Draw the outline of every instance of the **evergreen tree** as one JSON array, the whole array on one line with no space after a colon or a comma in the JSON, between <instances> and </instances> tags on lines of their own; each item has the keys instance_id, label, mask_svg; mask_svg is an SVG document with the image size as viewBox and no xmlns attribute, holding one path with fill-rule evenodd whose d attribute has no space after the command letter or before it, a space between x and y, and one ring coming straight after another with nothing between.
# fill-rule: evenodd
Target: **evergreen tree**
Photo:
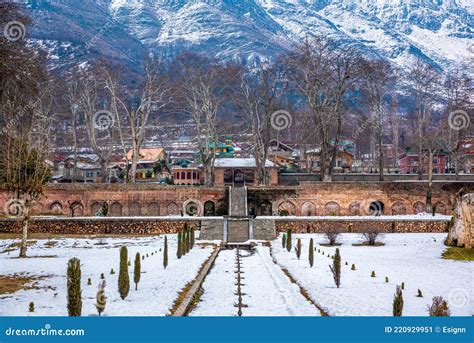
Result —
<instances>
[{"instance_id":1,"label":"evergreen tree","mask_svg":"<svg viewBox=\"0 0 474 343\"><path fill-rule=\"evenodd\" d=\"M181 239L182 241L181 236L182 236L181 232L178 232L177 243L177 257L179 260L182 256L182 248Z\"/></svg>"},{"instance_id":2,"label":"evergreen tree","mask_svg":"<svg viewBox=\"0 0 474 343\"><path fill-rule=\"evenodd\" d=\"M389 278L387 277L385 277L385 282L388 283L389 282Z\"/></svg>"},{"instance_id":3,"label":"evergreen tree","mask_svg":"<svg viewBox=\"0 0 474 343\"><path fill-rule=\"evenodd\" d=\"M91 278L88 278L87 285L92 285L92 281Z\"/></svg>"},{"instance_id":4,"label":"evergreen tree","mask_svg":"<svg viewBox=\"0 0 474 343\"><path fill-rule=\"evenodd\" d=\"M405 288L405 284L403 281L401 284L401 289L404 290Z\"/></svg>"},{"instance_id":5,"label":"evergreen tree","mask_svg":"<svg viewBox=\"0 0 474 343\"><path fill-rule=\"evenodd\" d=\"M141 264L140 253L137 252L134 263L134 282L136 286L135 290L137 290L138 284L140 280L141 274Z\"/></svg>"},{"instance_id":6,"label":"evergreen tree","mask_svg":"<svg viewBox=\"0 0 474 343\"><path fill-rule=\"evenodd\" d=\"M419 289L418 288L418 292L417 297L423 297L422 291Z\"/></svg>"},{"instance_id":7,"label":"evergreen tree","mask_svg":"<svg viewBox=\"0 0 474 343\"><path fill-rule=\"evenodd\" d=\"M127 247L123 246L120 251L120 265L118 281L118 287L120 296L123 301L127 296L129 292L130 288L130 284L128 268L128 252Z\"/></svg>"},{"instance_id":8,"label":"evergreen tree","mask_svg":"<svg viewBox=\"0 0 474 343\"><path fill-rule=\"evenodd\" d=\"M186 233L184 230L182 233L181 246L182 244L181 249L183 257L185 254L186 256L187 251L186 246L187 239L186 237Z\"/></svg>"},{"instance_id":9,"label":"evergreen tree","mask_svg":"<svg viewBox=\"0 0 474 343\"><path fill-rule=\"evenodd\" d=\"M313 267L314 261L314 255L313 238L310 239L309 250L309 257L308 255L310 267Z\"/></svg>"},{"instance_id":10,"label":"evergreen tree","mask_svg":"<svg viewBox=\"0 0 474 343\"><path fill-rule=\"evenodd\" d=\"M185 242L185 247L186 253L189 253L190 249L191 238L190 237L190 233L189 229L188 229L185 234L186 239Z\"/></svg>"},{"instance_id":11,"label":"evergreen tree","mask_svg":"<svg viewBox=\"0 0 474 343\"><path fill-rule=\"evenodd\" d=\"M292 231L290 228L287 232L287 238L286 247L288 252L290 252L292 248Z\"/></svg>"},{"instance_id":12,"label":"evergreen tree","mask_svg":"<svg viewBox=\"0 0 474 343\"><path fill-rule=\"evenodd\" d=\"M163 265L165 269L167 268L168 264L168 246L167 237L165 236L164 246L163 253Z\"/></svg>"},{"instance_id":13,"label":"evergreen tree","mask_svg":"<svg viewBox=\"0 0 474 343\"><path fill-rule=\"evenodd\" d=\"M402 292L402 290L400 286L396 286L396 291L393 302L393 316L402 316L404 302Z\"/></svg>"},{"instance_id":14,"label":"evergreen tree","mask_svg":"<svg viewBox=\"0 0 474 343\"><path fill-rule=\"evenodd\" d=\"M351 269L351 270L355 271L353 270L356 270L356 268L355 264L352 264Z\"/></svg>"},{"instance_id":15,"label":"evergreen tree","mask_svg":"<svg viewBox=\"0 0 474 343\"><path fill-rule=\"evenodd\" d=\"M302 246L301 239L298 238L296 248L296 254L298 259L300 259Z\"/></svg>"},{"instance_id":16,"label":"evergreen tree","mask_svg":"<svg viewBox=\"0 0 474 343\"><path fill-rule=\"evenodd\" d=\"M341 258L339 250L339 248L336 248L336 252L334 257L333 264L330 268L332 272L335 283L337 287L338 288L339 288L341 280Z\"/></svg>"},{"instance_id":17,"label":"evergreen tree","mask_svg":"<svg viewBox=\"0 0 474 343\"><path fill-rule=\"evenodd\" d=\"M375 278L376 276L375 271L372 271L371 273L371 277Z\"/></svg>"},{"instance_id":18,"label":"evergreen tree","mask_svg":"<svg viewBox=\"0 0 474 343\"><path fill-rule=\"evenodd\" d=\"M282 237L282 248L285 249L286 245L286 239L287 241L286 234L283 234Z\"/></svg>"},{"instance_id":19,"label":"evergreen tree","mask_svg":"<svg viewBox=\"0 0 474 343\"><path fill-rule=\"evenodd\" d=\"M80 260L76 258L71 258L68 263L67 274L67 300L68 316L81 316L82 308L82 303L81 280L81 275Z\"/></svg>"},{"instance_id":20,"label":"evergreen tree","mask_svg":"<svg viewBox=\"0 0 474 343\"><path fill-rule=\"evenodd\" d=\"M34 302L30 302L29 305L29 312L34 312L35 310Z\"/></svg>"},{"instance_id":21,"label":"evergreen tree","mask_svg":"<svg viewBox=\"0 0 474 343\"><path fill-rule=\"evenodd\" d=\"M195 242L195 228L193 227L191 231L191 250L194 246Z\"/></svg>"},{"instance_id":22,"label":"evergreen tree","mask_svg":"<svg viewBox=\"0 0 474 343\"><path fill-rule=\"evenodd\" d=\"M96 295L96 303L95 305L98 312L99 316L101 316L101 313L105 310L106 304L106 297L105 290L106 282L105 280L101 280L98 287L98 291Z\"/></svg>"}]
</instances>

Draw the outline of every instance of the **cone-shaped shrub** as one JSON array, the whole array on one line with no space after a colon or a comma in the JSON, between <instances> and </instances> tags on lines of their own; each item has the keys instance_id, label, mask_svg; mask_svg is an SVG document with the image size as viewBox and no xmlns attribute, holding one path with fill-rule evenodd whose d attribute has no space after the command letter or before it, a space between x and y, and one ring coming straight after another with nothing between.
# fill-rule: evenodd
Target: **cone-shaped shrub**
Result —
<instances>
[{"instance_id":1,"label":"cone-shaped shrub","mask_svg":"<svg viewBox=\"0 0 474 343\"><path fill-rule=\"evenodd\" d=\"M374 271L373 271L372 270L371 277L374 277L375 279L376 275Z\"/></svg>"},{"instance_id":2,"label":"cone-shaped shrub","mask_svg":"<svg viewBox=\"0 0 474 343\"><path fill-rule=\"evenodd\" d=\"M345 263L346 267L348 264L347 260Z\"/></svg>"},{"instance_id":3,"label":"cone-shaped shrub","mask_svg":"<svg viewBox=\"0 0 474 343\"><path fill-rule=\"evenodd\" d=\"M30 302L29 305L29 312L34 312L35 310L34 302Z\"/></svg>"},{"instance_id":4,"label":"cone-shaped shrub","mask_svg":"<svg viewBox=\"0 0 474 343\"><path fill-rule=\"evenodd\" d=\"M423 297L422 291L419 289L418 288L418 292L417 297Z\"/></svg>"},{"instance_id":5,"label":"cone-shaped shrub","mask_svg":"<svg viewBox=\"0 0 474 343\"><path fill-rule=\"evenodd\" d=\"M179 260L182 256L182 244L181 239L182 241L182 236L181 232L178 232L177 243L177 257Z\"/></svg>"},{"instance_id":6,"label":"cone-shaped shrub","mask_svg":"<svg viewBox=\"0 0 474 343\"><path fill-rule=\"evenodd\" d=\"M102 279L105 279L104 273L101 273L100 278L100 279L104 280Z\"/></svg>"},{"instance_id":7,"label":"cone-shaped shrub","mask_svg":"<svg viewBox=\"0 0 474 343\"><path fill-rule=\"evenodd\" d=\"M352 264L351 269L351 270L355 271L353 270L356 270L356 268L355 264Z\"/></svg>"},{"instance_id":8,"label":"cone-shaped shrub","mask_svg":"<svg viewBox=\"0 0 474 343\"><path fill-rule=\"evenodd\" d=\"M92 285L92 281L91 278L88 278L87 285Z\"/></svg>"},{"instance_id":9,"label":"cone-shaped shrub","mask_svg":"<svg viewBox=\"0 0 474 343\"><path fill-rule=\"evenodd\" d=\"M282 237L282 248L285 249L286 245L286 241L287 239L286 234L283 234Z\"/></svg>"},{"instance_id":10,"label":"cone-shaped shrub","mask_svg":"<svg viewBox=\"0 0 474 343\"><path fill-rule=\"evenodd\" d=\"M388 283L389 282L389 278L387 277L385 277L385 282Z\"/></svg>"},{"instance_id":11,"label":"cone-shaped shrub","mask_svg":"<svg viewBox=\"0 0 474 343\"><path fill-rule=\"evenodd\" d=\"M292 231L290 228L287 232L287 238L286 247L288 252L290 252L292 248Z\"/></svg>"},{"instance_id":12,"label":"cone-shaped shrub","mask_svg":"<svg viewBox=\"0 0 474 343\"><path fill-rule=\"evenodd\" d=\"M76 258L71 258L68 263L67 274L67 300L68 316L81 316L82 308L81 276L80 260Z\"/></svg>"},{"instance_id":13,"label":"cone-shaped shrub","mask_svg":"<svg viewBox=\"0 0 474 343\"><path fill-rule=\"evenodd\" d=\"M165 236L164 246L163 253L163 265L165 269L167 268L168 264L168 246L167 237Z\"/></svg>"},{"instance_id":14,"label":"cone-shaped shrub","mask_svg":"<svg viewBox=\"0 0 474 343\"><path fill-rule=\"evenodd\" d=\"M95 306L98 312L98 315L101 316L101 313L105 310L106 304L106 296L105 291L106 281L102 279L99 283L98 290L96 296L96 302Z\"/></svg>"},{"instance_id":15,"label":"cone-shaped shrub","mask_svg":"<svg viewBox=\"0 0 474 343\"><path fill-rule=\"evenodd\" d=\"M401 284L401 289L404 290L405 288L405 284L403 281Z\"/></svg>"},{"instance_id":16,"label":"cone-shaped shrub","mask_svg":"<svg viewBox=\"0 0 474 343\"><path fill-rule=\"evenodd\" d=\"M402 291L400 286L397 286L396 288L396 292L394 296L393 303L393 316L402 316L404 302L403 299Z\"/></svg>"},{"instance_id":17,"label":"cone-shaped shrub","mask_svg":"<svg viewBox=\"0 0 474 343\"><path fill-rule=\"evenodd\" d=\"M137 252L134 263L134 276L135 290L137 290L141 275L141 264L140 253Z\"/></svg>"},{"instance_id":18,"label":"cone-shaped shrub","mask_svg":"<svg viewBox=\"0 0 474 343\"><path fill-rule=\"evenodd\" d=\"M430 316L450 316L450 312L448 304L446 300L444 300L441 296L437 296L433 298L433 300L432 305L428 307L428 312Z\"/></svg>"},{"instance_id":19,"label":"cone-shaped shrub","mask_svg":"<svg viewBox=\"0 0 474 343\"><path fill-rule=\"evenodd\" d=\"M189 228L186 232L186 240L185 245L186 249L186 253L190 253L189 252L191 248L191 238L190 231Z\"/></svg>"},{"instance_id":20,"label":"cone-shaped shrub","mask_svg":"<svg viewBox=\"0 0 474 343\"><path fill-rule=\"evenodd\" d=\"M313 267L314 263L314 257L313 238L310 239L309 250L309 254L308 256L310 267Z\"/></svg>"},{"instance_id":21,"label":"cone-shaped shrub","mask_svg":"<svg viewBox=\"0 0 474 343\"><path fill-rule=\"evenodd\" d=\"M341 281L341 258L339 250L339 248L336 248L336 252L334 257L333 264L330 268L333 275L334 281L337 287L338 288L339 288Z\"/></svg>"},{"instance_id":22,"label":"cone-shaped shrub","mask_svg":"<svg viewBox=\"0 0 474 343\"><path fill-rule=\"evenodd\" d=\"M115 274L115 272L113 268L112 268L110 272L111 275Z\"/></svg>"},{"instance_id":23,"label":"cone-shaped shrub","mask_svg":"<svg viewBox=\"0 0 474 343\"><path fill-rule=\"evenodd\" d=\"M194 226L191 231L191 250L194 246L195 242L195 231Z\"/></svg>"},{"instance_id":24,"label":"cone-shaped shrub","mask_svg":"<svg viewBox=\"0 0 474 343\"><path fill-rule=\"evenodd\" d=\"M302 246L301 239L298 239L297 241L296 250L296 254L298 259L300 259L301 255Z\"/></svg>"},{"instance_id":25,"label":"cone-shaped shrub","mask_svg":"<svg viewBox=\"0 0 474 343\"><path fill-rule=\"evenodd\" d=\"M129 292L130 288L130 284L128 268L128 263L127 265L128 257L128 252L127 247L123 246L120 251L120 265L118 281L118 287L120 296L122 300L126 298Z\"/></svg>"}]
</instances>

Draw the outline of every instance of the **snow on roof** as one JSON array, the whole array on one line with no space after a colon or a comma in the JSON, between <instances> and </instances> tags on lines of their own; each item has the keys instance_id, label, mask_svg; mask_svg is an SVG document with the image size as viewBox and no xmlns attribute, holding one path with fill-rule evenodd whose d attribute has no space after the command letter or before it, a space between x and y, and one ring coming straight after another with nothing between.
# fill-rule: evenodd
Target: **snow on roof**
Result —
<instances>
[{"instance_id":1,"label":"snow on roof","mask_svg":"<svg viewBox=\"0 0 474 343\"><path fill-rule=\"evenodd\" d=\"M160 155L163 151L163 148L140 148L139 153L140 154L139 161L142 162L153 162L157 161ZM127 159L131 161L133 152L131 149L127 154Z\"/></svg>"},{"instance_id":2,"label":"snow on roof","mask_svg":"<svg viewBox=\"0 0 474 343\"><path fill-rule=\"evenodd\" d=\"M254 168L256 167L256 163L254 158L219 158L215 160L215 162L214 166L218 168L224 168L228 167L233 168ZM274 167L274 163L268 160L266 160L265 167L269 168Z\"/></svg>"}]
</instances>

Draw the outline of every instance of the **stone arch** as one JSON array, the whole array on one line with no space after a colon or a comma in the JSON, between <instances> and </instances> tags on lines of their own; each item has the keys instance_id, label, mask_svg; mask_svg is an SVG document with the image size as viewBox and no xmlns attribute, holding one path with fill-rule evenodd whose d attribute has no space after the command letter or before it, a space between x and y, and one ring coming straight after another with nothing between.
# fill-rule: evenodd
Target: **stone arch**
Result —
<instances>
[{"instance_id":1,"label":"stone arch","mask_svg":"<svg viewBox=\"0 0 474 343\"><path fill-rule=\"evenodd\" d=\"M201 216L203 212L203 206L201 202L199 200L195 199L188 199L183 205L183 213L187 216Z\"/></svg>"},{"instance_id":2,"label":"stone arch","mask_svg":"<svg viewBox=\"0 0 474 343\"><path fill-rule=\"evenodd\" d=\"M360 215L360 211L361 203L358 201L354 201L352 202L351 202L348 208L349 215L356 216Z\"/></svg>"},{"instance_id":3,"label":"stone arch","mask_svg":"<svg viewBox=\"0 0 474 343\"><path fill-rule=\"evenodd\" d=\"M425 204L423 202L419 201L418 201L413 204L413 214L416 214L425 212L426 208Z\"/></svg>"},{"instance_id":4,"label":"stone arch","mask_svg":"<svg viewBox=\"0 0 474 343\"><path fill-rule=\"evenodd\" d=\"M56 201L52 203L51 203L49 207L49 210L52 212L57 213L61 213L63 208L62 204L60 202Z\"/></svg>"},{"instance_id":5,"label":"stone arch","mask_svg":"<svg viewBox=\"0 0 474 343\"><path fill-rule=\"evenodd\" d=\"M214 202L210 200L209 200L204 203L204 216L215 216L216 214L216 207Z\"/></svg>"},{"instance_id":6,"label":"stone arch","mask_svg":"<svg viewBox=\"0 0 474 343\"><path fill-rule=\"evenodd\" d=\"M131 202L129 206L129 215L132 216L140 216L142 215L141 211L141 207L140 203L136 202Z\"/></svg>"},{"instance_id":7,"label":"stone arch","mask_svg":"<svg viewBox=\"0 0 474 343\"><path fill-rule=\"evenodd\" d=\"M316 216L316 207L314 203L310 201L306 201L308 202L304 202L301 207L301 215L304 216Z\"/></svg>"},{"instance_id":8,"label":"stone arch","mask_svg":"<svg viewBox=\"0 0 474 343\"><path fill-rule=\"evenodd\" d=\"M70 208L71 216L74 217L79 216L83 216L84 214L84 208L83 204L79 201L75 201L71 203L69 207Z\"/></svg>"},{"instance_id":9,"label":"stone arch","mask_svg":"<svg viewBox=\"0 0 474 343\"><path fill-rule=\"evenodd\" d=\"M394 202L391 208L392 215L405 215L407 214L406 205L401 202Z\"/></svg>"},{"instance_id":10,"label":"stone arch","mask_svg":"<svg viewBox=\"0 0 474 343\"><path fill-rule=\"evenodd\" d=\"M336 202L332 201L325 204L325 214L327 215L334 216L339 216L340 214L340 205Z\"/></svg>"},{"instance_id":11,"label":"stone arch","mask_svg":"<svg viewBox=\"0 0 474 343\"><path fill-rule=\"evenodd\" d=\"M271 216L273 213L273 207L271 202L267 201L263 201L260 205L259 207L259 211L261 215L266 216Z\"/></svg>"},{"instance_id":12,"label":"stone arch","mask_svg":"<svg viewBox=\"0 0 474 343\"><path fill-rule=\"evenodd\" d=\"M98 202L94 202L91 206L91 215L94 216L100 211L102 207L102 203Z\"/></svg>"},{"instance_id":13,"label":"stone arch","mask_svg":"<svg viewBox=\"0 0 474 343\"><path fill-rule=\"evenodd\" d=\"M167 215L178 215L180 214L179 207L175 202L169 202L167 206Z\"/></svg>"},{"instance_id":14,"label":"stone arch","mask_svg":"<svg viewBox=\"0 0 474 343\"><path fill-rule=\"evenodd\" d=\"M119 202L115 202L111 204L109 212L110 214L110 216L117 217L122 216L122 206Z\"/></svg>"},{"instance_id":15,"label":"stone arch","mask_svg":"<svg viewBox=\"0 0 474 343\"><path fill-rule=\"evenodd\" d=\"M285 200L278 205L278 214L281 215L295 215L296 210L296 206L293 202L286 200Z\"/></svg>"},{"instance_id":16,"label":"stone arch","mask_svg":"<svg viewBox=\"0 0 474 343\"><path fill-rule=\"evenodd\" d=\"M156 202L152 202L148 204L147 209L147 215L150 216L159 216L160 214L159 204Z\"/></svg>"},{"instance_id":17,"label":"stone arch","mask_svg":"<svg viewBox=\"0 0 474 343\"><path fill-rule=\"evenodd\" d=\"M435 205L435 212L441 214L445 215L447 213L447 209L446 205L442 202L438 201Z\"/></svg>"}]
</instances>

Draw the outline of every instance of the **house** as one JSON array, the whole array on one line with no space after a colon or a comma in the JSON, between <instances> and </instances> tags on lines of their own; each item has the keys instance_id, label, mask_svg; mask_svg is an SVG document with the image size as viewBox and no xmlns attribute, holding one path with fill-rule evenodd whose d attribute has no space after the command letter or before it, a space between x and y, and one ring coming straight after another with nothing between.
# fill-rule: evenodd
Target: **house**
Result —
<instances>
[{"instance_id":1,"label":"house","mask_svg":"<svg viewBox=\"0 0 474 343\"><path fill-rule=\"evenodd\" d=\"M74 154L70 154L61 161L57 162L55 170L53 174L53 181L64 183L77 182L92 183L102 182L102 176L101 167L99 161L99 157L95 154L77 154L76 161L74 158Z\"/></svg>"},{"instance_id":2,"label":"house","mask_svg":"<svg viewBox=\"0 0 474 343\"><path fill-rule=\"evenodd\" d=\"M270 142L268 152L268 159L281 169L288 170L292 170L296 169L296 160L294 156L295 150L288 145L281 142L275 139Z\"/></svg>"},{"instance_id":3,"label":"house","mask_svg":"<svg viewBox=\"0 0 474 343\"><path fill-rule=\"evenodd\" d=\"M406 153L401 156L399 161L400 169L400 173L405 174L416 174L420 172L419 163L419 155L415 153L410 153L409 149L407 149ZM447 170L447 166L449 165L449 154L445 151L439 150L434 152L433 157L432 166L432 170L434 174L445 174ZM426 174L429 169L429 161L428 152L424 152L422 172Z\"/></svg>"},{"instance_id":4,"label":"house","mask_svg":"<svg viewBox=\"0 0 474 343\"><path fill-rule=\"evenodd\" d=\"M229 185L240 186L247 185L254 186L258 184L257 176L256 163L254 158L217 158L214 163L215 183L216 186L222 186ZM265 167L269 175L270 181L270 185L278 185L278 170L276 165L272 161L266 160Z\"/></svg>"},{"instance_id":5,"label":"house","mask_svg":"<svg viewBox=\"0 0 474 343\"><path fill-rule=\"evenodd\" d=\"M198 167L186 166L182 166L176 165L171 167L171 172L173 176L173 184L178 185L198 185L202 184L203 177L202 176L202 171Z\"/></svg>"},{"instance_id":6,"label":"house","mask_svg":"<svg viewBox=\"0 0 474 343\"><path fill-rule=\"evenodd\" d=\"M464 173L474 174L474 136L468 136L459 142L458 151L460 151L461 169Z\"/></svg>"},{"instance_id":7,"label":"house","mask_svg":"<svg viewBox=\"0 0 474 343\"><path fill-rule=\"evenodd\" d=\"M352 165L353 155L347 151L343 150L338 150L336 154L336 159L333 164L333 173L348 173L352 171ZM306 152L306 157L310 167L312 173L319 173L321 169L320 154L320 150L318 147L317 149L313 149Z\"/></svg>"},{"instance_id":8,"label":"house","mask_svg":"<svg viewBox=\"0 0 474 343\"><path fill-rule=\"evenodd\" d=\"M217 141L219 142L209 142L209 149L214 152L217 158L230 158L234 157L234 152L235 152L232 138L233 137L225 135L227 136L223 136L223 142ZM205 150L205 146L203 144L200 148L201 151Z\"/></svg>"},{"instance_id":9,"label":"house","mask_svg":"<svg viewBox=\"0 0 474 343\"><path fill-rule=\"evenodd\" d=\"M163 181L171 179L171 173L167 165L167 156L163 148L146 148L140 148L139 153L139 157L137 162L136 179L137 182L146 182ZM127 154L125 159L130 167L133 153L131 149Z\"/></svg>"}]
</instances>

